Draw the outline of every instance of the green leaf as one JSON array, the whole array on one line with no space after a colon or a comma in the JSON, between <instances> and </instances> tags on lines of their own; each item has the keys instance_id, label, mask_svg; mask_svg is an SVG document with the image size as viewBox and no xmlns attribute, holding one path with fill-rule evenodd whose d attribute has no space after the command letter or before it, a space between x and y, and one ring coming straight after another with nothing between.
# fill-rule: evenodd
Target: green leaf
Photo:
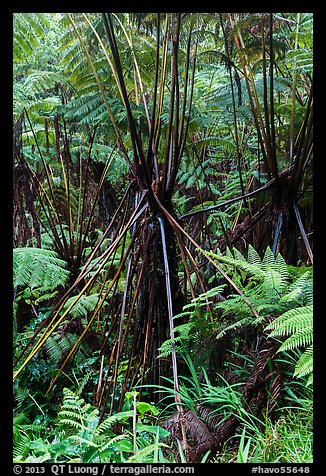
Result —
<instances>
[{"instance_id":1,"label":"green leaf","mask_svg":"<svg viewBox=\"0 0 326 476\"><path fill-rule=\"evenodd\" d=\"M136 425L136 429L139 433L140 432L144 431L153 434L157 435L155 434L158 432L160 438L165 438L169 436L170 434L170 432L161 427L158 426L148 425L137 423Z\"/></svg>"},{"instance_id":2,"label":"green leaf","mask_svg":"<svg viewBox=\"0 0 326 476\"><path fill-rule=\"evenodd\" d=\"M137 402L136 405L137 411L143 416L145 412L150 412L155 415L158 413L158 410L152 405L148 403L144 402Z\"/></svg>"}]
</instances>

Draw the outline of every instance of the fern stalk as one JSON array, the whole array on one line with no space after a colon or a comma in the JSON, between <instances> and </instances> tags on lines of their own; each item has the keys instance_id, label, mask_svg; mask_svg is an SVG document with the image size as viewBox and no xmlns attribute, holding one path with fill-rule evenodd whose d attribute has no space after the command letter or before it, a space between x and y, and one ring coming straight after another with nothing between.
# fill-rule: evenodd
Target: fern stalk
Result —
<instances>
[{"instance_id":1,"label":"fern stalk","mask_svg":"<svg viewBox=\"0 0 326 476\"><path fill-rule=\"evenodd\" d=\"M131 240L130 244L123 258L120 263L116 273L112 279L107 289L98 305L96 309L90 318L82 333L75 343L65 359L61 367L53 379L46 393L46 395L50 392L63 369L75 351L82 341L90 327L92 323L97 316L103 305L108 295L113 287L116 283L119 278L131 248L133 244L133 240ZM76 304L77 301L74 301L71 306L69 306L68 310L71 310L72 306ZM52 335L55 326L50 330ZM68 312L66 311L63 316ZM83 289L82 293L85 291ZM61 315L60 322L62 318Z\"/></svg>"},{"instance_id":2,"label":"fern stalk","mask_svg":"<svg viewBox=\"0 0 326 476\"><path fill-rule=\"evenodd\" d=\"M188 446L187 442L185 429L183 419L183 408L181 404L180 390L179 386L177 364L175 345L173 341L174 337L174 333L173 312L171 292L170 275L168 259L165 236L164 223L164 219L158 215L158 220L160 225L162 244L164 263L165 272L166 288L168 308L169 321L170 329L170 336L172 340L171 346L172 348L172 364L173 370L174 392L174 396L178 411L179 412L181 429L183 441L182 441L184 450Z\"/></svg>"},{"instance_id":3,"label":"fern stalk","mask_svg":"<svg viewBox=\"0 0 326 476\"><path fill-rule=\"evenodd\" d=\"M26 108L25 107L24 111L33 135L38 151L40 157L43 165L44 170L46 174L47 181L50 191L51 199L52 203L51 207L54 209L55 215L56 220L59 225L63 242L63 246L66 258L70 257L69 256L68 251L68 244L66 240L61 221L58 217L57 203L55 199L54 192L51 179L49 170L46 162L41 151L37 138Z\"/></svg>"},{"instance_id":4,"label":"fern stalk","mask_svg":"<svg viewBox=\"0 0 326 476\"><path fill-rule=\"evenodd\" d=\"M100 265L89 280L86 283L75 299L67 309L63 313L57 320L57 318L67 298L62 299L59 307L44 333L40 338L38 342L20 367L14 374L14 381L20 373L27 364L44 344L54 331L59 325L88 288L89 288L94 281L96 277L100 272L109 258L111 254L118 245L121 239L125 234L130 226L132 225L135 218L140 207L141 201L140 201L124 228L120 234L113 242L106 252L104 252L102 256L102 261ZM70 290L64 295L67 296ZM79 282L81 278L77 279L77 282Z\"/></svg>"}]
</instances>

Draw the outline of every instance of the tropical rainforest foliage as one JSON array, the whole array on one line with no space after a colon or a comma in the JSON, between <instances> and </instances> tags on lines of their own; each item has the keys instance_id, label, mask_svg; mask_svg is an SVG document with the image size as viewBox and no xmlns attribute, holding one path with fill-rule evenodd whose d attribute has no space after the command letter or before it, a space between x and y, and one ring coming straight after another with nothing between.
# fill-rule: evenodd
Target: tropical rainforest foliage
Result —
<instances>
[{"instance_id":1,"label":"tropical rainforest foliage","mask_svg":"<svg viewBox=\"0 0 326 476\"><path fill-rule=\"evenodd\" d=\"M13 457L16 462L109 462L118 463L227 462L312 463L313 299L313 217L312 200L313 120L312 13L14 13L14 62L13 109L14 179L13 253L14 409Z\"/></svg>"}]
</instances>

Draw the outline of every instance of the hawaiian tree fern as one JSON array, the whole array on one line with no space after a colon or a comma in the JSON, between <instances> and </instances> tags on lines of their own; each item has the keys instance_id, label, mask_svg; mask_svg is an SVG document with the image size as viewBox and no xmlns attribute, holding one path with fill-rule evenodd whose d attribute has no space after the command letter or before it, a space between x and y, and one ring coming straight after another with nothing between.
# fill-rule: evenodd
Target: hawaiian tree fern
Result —
<instances>
[{"instance_id":1,"label":"hawaiian tree fern","mask_svg":"<svg viewBox=\"0 0 326 476\"><path fill-rule=\"evenodd\" d=\"M171 354L172 344L173 344L178 352L183 353L184 349L183 344L192 342L195 348L202 348L203 341L206 337L208 340L214 331L215 323L211 319L212 315L207 311L207 305L212 304L212 298L222 293L226 285L221 285L211 289L205 293L200 295L196 298L192 299L191 302L183 307L183 312L175 316L174 319L182 320L187 319L187 322L174 326L174 337L166 340L159 349L159 358L166 358Z\"/></svg>"},{"instance_id":2,"label":"hawaiian tree fern","mask_svg":"<svg viewBox=\"0 0 326 476\"><path fill-rule=\"evenodd\" d=\"M67 268L66 262L58 257L56 253L50 250L35 248L15 248L13 251L13 284L14 288L19 287L29 287L32 289L39 289L43 292L56 289L60 285L64 286L66 284L70 274Z\"/></svg>"},{"instance_id":3,"label":"hawaiian tree fern","mask_svg":"<svg viewBox=\"0 0 326 476\"><path fill-rule=\"evenodd\" d=\"M228 250L225 256L211 252L203 252L209 257L218 262L227 272L256 310L260 316L254 317L247 303L241 295L230 294L227 299L223 299L212 305L215 309L213 315L205 309L213 297L221 294L223 287L219 286L202 294L188 305L184 307L184 312L175 317L182 318L188 317L188 322L175 327L175 337L165 342L161 348L161 356L167 356L172 339L176 344L180 341L190 340L194 342L200 335L199 329L201 320L204 319L205 323L202 327L210 328L218 340L231 331L248 326L256 326L264 322L268 315L278 315L296 305L300 304L306 280L302 277L298 282L298 289L291 284L291 275L285 262L280 253L275 257L271 249L267 248L262 259L254 248L249 244L247 259L234 247L233 254ZM219 308L222 312L222 316L217 318ZM230 315L232 319L230 324Z\"/></svg>"},{"instance_id":4,"label":"hawaiian tree fern","mask_svg":"<svg viewBox=\"0 0 326 476\"><path fill-rule=\"evenodd\" d=\"M25 60L28 55L34 52L34 50L40 43L44 37L49 26L49 20L45 13L15 13L13 19L14 33L13 54L15 62Z\"/></svg>"},{"instance_id":5,"label":"hawaiian tree fern","mask_svg":"<svg viewBox=\"0 0 326 476\"><path fill-rule=\"evenodd\" d=\"M297 362L294 373L296 377L308 376L308 383L312 383L312 353L313 331L312 313L313 291L313 285L312 270L303 268L302 276L296 277L291 276L291 267L288 267L280 254L275 257L271 250L267 248L262 259L250 244L247 259L237 250L233 250L235 256L220 256L212 253L208 253L219 261L233 267L235 271L233 278L243 290L244 294L250 301L261 317L257 319L253 317L240 296L231 296L226 300L216 305L224 310L224 315L233 315L238 317L235 322L226 327L218 334L217 339L233 329L245 326L252 326L264 321L267 316L277 317L264 330L272 331L269 337L280 337L289 336L281 346L278 352L296 349L304 347L306 349Z\"/></svg>"},{"instance_id":6,"label":"hawaiian tree fern","mask_svg":"<svg viewBox=\"0 0 326 476\"><path fill-rule=\"evenodd\" d=\"M233 256L228 249L225 256L210 252L203 253L211 257L223 266L232 277L244 294L250 301L260 316L277 315L294 307L306 304L312 297L312 279L311 270L303 271L302 276L295 280L292 275L290 270L282 256L278 253L275 257L271 249L268 246L262 259L255 249L249 244L247 258L244 257L237 249L233 248ZM225 313L241 316L245 313L248 317L252 315L242 297L230 295L227 299L218 305ZM250 322L253 323L252 317Z\"/></svg>"},{"instance_id":7,"label":"hawaiian tree fern","mask_svg":"<svg viewBox=\"0 0 326 476\"><path fill-rule=\"evenodd\" d=\"M313 287L312 270L308 268L296 268L294 274L293 267L288 266L281 255L275 256L269 247L266 250L262 259L250 244L246 258L234 247L233 254L228 250L226 256L203 252L218 262L227 272L237 284L244 296L229 294L226 299L221 295L224 286L219 286L202 294L185 307L182 313L174 318L187 318L181 325L175 327L175 337L164 342L160 349L160 357L166 357L171 351L172 342L179 350L183 343L188 347L196 348L196 341L202 348L205 333L202 329L208 329L215 339L220 339L229 334L247 328L251 329L257 327L263 332L267 322L271 317L276 318L266 329L272 330L271 336L290 336L279 350L295 349L301 346L308 348L300 359L295 370L295 375L299 377L310 373L312 362L311 352L312 336L312 309ZM253 315L246 301L247 299L257 312L258 317ZM207 304L211 305L211 313L207 309Z\"/></svg>"},{"instance_id":8,"label":"hawaiian tree fern","mask_svg":"<svg viewBox=\"0 0 326 476\"><path fill-rule=\"evenodd\" d=\"M271 330L269 337L281 337L288 336L279 349L278 352L297 349L300 348L305 348L304 352L300 356L295 367L294 374L295 377L301 377L308 376L307 385L311 384L313 380L313 304L308 304L308 305L292 309L282 314L267 326L265 330Z\"/></svg>"},{"instance_id":9,"label":"hawaiian tree fern","mask_svg":"<svg viewBox=\"0 0 326 476\"><path fill-rule=\"evenodd\" d=\"M93 312L100 301L100 296L97 292L93 294L81 296L78 301L71 309L68 313L75 318L81 317L85 317L89 314ZM75 300L76 300L77 296L73 296L67 300L63 308L64 310L68 309Z\"/></svg>"},{"instance_id":10,"label":"hawaiian tree fern","mask_svg":"<svg viewBox=\"0 0 326 476\"><path fill-rule=\"evenodd\" d=\"M48 358L51 363L57 364L71 349L78 339L78 335L72 334L66 332L64 335L57 333L49 337L45 344L45 350L47 354ZM85 360L85 357L82 352L78 352L75 355L75 359L80 360Z\"/></svg>"}]
</instances>

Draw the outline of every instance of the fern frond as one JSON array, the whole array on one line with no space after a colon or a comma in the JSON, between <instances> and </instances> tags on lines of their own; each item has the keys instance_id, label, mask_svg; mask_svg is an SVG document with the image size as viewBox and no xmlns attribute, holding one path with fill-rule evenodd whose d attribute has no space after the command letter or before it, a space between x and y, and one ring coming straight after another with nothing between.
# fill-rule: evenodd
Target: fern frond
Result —
<instances>
[{"instance_id":1,"label":"fern frond","mask_svg":"<svg viewBox=\"0 0 326 476\"><path fill-rule=\"evenodd\" d=\"M38 70L32 72L25 78L24 83L25 92L28 94L38 94L42 91L46 91L51 89L58 83L62 81L62 77L57 72L49 71L42 71Z\"/></svg>"},{"instance_id":2,"label":"fern frond","mask_svg":"<svg viewBox=\"0 0 326 476\"><path fill-rule=\"evenodd\" d=\"M54 290L60 285L65 286L70 274L67 269L67 265L65 261L58 258L58 255L53 251L44 249L24 247L26 248L15 248L13 251L13 286L28 286L33 289L40 287L44 290Z\"/></svg>"},{"instance_id":3,"label":"fern frond","mask_svg":"<svg viewBox=\"0 0 326 476\"><path fill-rule=\"evenodd\" d=\"M93 294L81 296L76 304L71 308L70 313L74 318L81 317L85 317L94 311L96 307L99 302L99 296L98 292ZM77 296L71 296L66 302L64 306L64 310L68 308L75 301Z\"/></svg>"},{"instance_id":4,"label":"fern frond","mask_svg":"<svg viewBox=\"0 0 326 476\"><path fill-rule=\"evenodd\" d=\"M262 269L266 271L267 270L270 268L272 268L274 269L275 258L274 254L270 248L271 247L267 247L265 251L264 256L261 263Z\"/></svg>"},{"instance_id":5,"label":"fern frond","mask_svg":"<svg viewBox=\"0 0 326 476\"><path fill-rule=\"evenodd\" d=\"M304 352L299 359L296 365L294 373L294 376L299 377L297 378L302 377L311 374L311 377L307 383L307 385L312 383L313 361L313 345L310 345Z\"/></svg>"},{"instance_id":6,"label":"fern frond","mask_svg":"<svg viewBox=\"0 0 326 476\"><path fill-rule=\"evenodd\" d=\"M278 253L275 259L274 264L274 268L278 273L284 277L284 279L288 281L290 278L290 274L286 262L280 253Z\"/></svg>"},{"instance_id":7,"label":"fern frond","mask_svg":"<svg viewBox=\"0 0 326 476\"><path fill-rule=\"evenodd\" d=\"M262 291L268 294L277 294L279 298L288 285L288 275L278 271L274 267L267 268L265 272L265 276L261 288Z\"/></svg>"},{"instance_id":8,"label":"fern frond","mask_svg":"<svg viewBox=\"0 0 326 476\"><path fill-rule=\"evenodd\" d=\"M298 308L291 309L278 317L266 327L266 330L273 330L270 334L271 337L284 336L297 332L301 330L312 326L313 307L312 305L309 305Z\"/></svg>"},{"instance_id":9,"label":"fern frond","mask_svg":"<svg viewBox=\"0 0 326 476\"><path fill-rule=\"evenodd\" d=\"M174 329L175 334L179 334L180 335L175 335L174 338L166 339L158 350L159 354L157 358L165 358L169 356L172 351L172 347L173 343L174 345L182 342L188 339L189 338L189 334L193 326L193 322L188 322L188 323L177 326Z\"/></svg>"},{"instance_id":10,"label":"fern frond","mask_svg":"<svg viewBox=\"0 0 326 476\"><path fill-rule=\"evenodd\" d=\"M290 285L287 293L279 300L283 303L290 304L296 302L300 304L306 304L308 305L313 303L313 280L310 271L307 271L299 277L295 282Z\"/></svg>"},{"instance_id":11,"label":"fern frond","mask_svg":"<svg viewBox=\"0 0 326 476\"><path fill-rule=\"evenodd\" d=\"M95 443L90 439L86 439L82 437L79 435L71 435L69 438L69 440L74 441L81 443L85 443L87 446L88 447L93 447L98 448L98 445Z\"/></svg>"},{"instance_id":12,"label":"fern frond","mask_svg":"<svg viewBox=\"0 0 326 476\"><path fill-rule=\"evenodd\" d=\"M48 340L45 343L45 350L47 353L50 361L56 363L62 358L62 351L57 341L53 336L49 336Z\"/></svg>"},{"instance_id":13,"label":"fern frond","mask_svg":"<svg viewBox=\"0 0 326 476\"><path fill-rule=\"evenodd\" d=\"M61 414L60 415L60 424L62 425L66 425L70 427L72 427L76 429L84 429L84 425L77 421L72 418L76 415L72 414L67 414L68 418L63 418L61 417L65 414L63 413Z\"/></svg>"},{"instance_id":14,"label":"fern frond","mask_svg":"<svg viewBox=\"0 0 326 476\"><path fill-rule=\"evenodd\" d=\"M278 352L282 351L289 350L301 347L305 347L312 343L313 339L313 327L311 326L306 326L302 329L298 330L298 331L293 333L281 346L278 351Z\"/></svg>"},{"instance_id":15,"label":"fern frond","mask_svg":"<svg viewBox=\"0 0 326 476\"><path fill-rule=\"evenodd\" d=\"M148 462L148 457L154 453L157 449L159 447L167 447L167 445L163 443L156 443L148 445L140 450L134 455L130 456L126 461L127 462L133 463Z\"/></svg>"},{"instance_id":16,"label":"fern frond","mask_svg":"<svg viewBox=\"0 0 326 476\"><path fill-rule=\"evenodd\" d=\"M115 443L121 439L125 438L125 435L123 434L120 435L116 435L115 437L109 439L101 445L100 444L99 449L98 447L100 453L104 452L108 447L114 445L114 443Z\"/></svg>"},{"instance_id":17,"label":"fern frond","mask_svg":"<svg viewBox=\"0 0 326 476\"><path fill-rule=\"evenodd\" d=\"M216 336L216 340L218 340L225 336L225 335L231 331L235 331L236 329L250 325L252 325L252 318L248 316L238 320L227 326L222 329Z\"/></svg>"},{"instance_id":18,"label":"fern frond","mask_svg":"<svg viewBox=\"0 0 326 476\"><path fill-rule=\"evenodd\" d=\"M105 432L109 431L114 423L116 422L116 419L113 414L112 416L107 417L96 429L95 432L96 435L100 435Z\"/></svg>"},{"instance_id":19,"label":"fern frond","mask_svg":"<svg viewBox=\"0 0 326 476\"><path fill-rule=\"evenodd\" d=\"M265 276L265 273L259 265L255 264L248 263L247 260L237 259L230 257L219 255L212 252L204 252L205 255L217 260L219 262L227 264L234 267L237 270L244 272L247 276L251 277L252 276L259 280L263 280Z\"/></svg>"},{"instance_id":20,"label":"fern frond","mask_svg":"<svg viewBox=\"0 0 326 476\"><path fill-rule=\"evenodd\" d=\"M62 358L72 347L76 343L78 336L70 333L66 333L63 335L59 333L50 336L44 344L46 353L47 353L50 362L57 364ZM82 356L84 357L82 353L78 351L77 355L78 357Z\"/></svg>"},{"instance_id":21,"label":"fern frond","mask_svg":"<svg viewBox=\"0 0 326 476\"><path fill-rule=\"evenodd\" d=\"M312 383L313 349L313 305L308 305L292 309L284 313L267 326L265 330L272 330L270 337L291 335L284 342L278 350L279 352L291 349L292 350L302 347L307 347L295 365L294 376L298 378L309 375L308 376L307 386Z\"/></svg>"},{"instance_id":22,"label":"fern frond","mask_svg":"<svg viewBox=\"0 0 326 476\"><path fill-rule=\"evenodd\" d=\"M82 380L79 384L77 389L76 392L77 395L81 395L82 392L84 388L90 379L93 374L93 373L90 369L90 371L86 373Z\"/></svg>"},{"instance_id":23,"label":"fern frond","mask_svg":"<svg viewBox=\"0 0 326 476\"><path fill-rule=\"evenodd\" d=\"M123 411L110 416L105 419L96 429L94 433L96 435L100 435L103 433L108 431L114 423L125 420L133 416L134 415L134 411L132 410L128 410L130 411Z\"/></svg>"},{"instance_id":24,"label":"fern frond","mask_svg":"<svg viewBox=\"0 0 326 476\"><path fill-rule=\"evenodd\" d=\"M46 30L49 25L47 14L41 13L14 13L13 18L14 35L13 38L13 55L14 61L26 61L30 55L34 52L35 48L40 44L46 33Z\"/></svg>"},{"instance_id":25,"label":"fern frond","mask_svg":"<svg viewBox=\"0 0 326 476\"><path fill-rule=\"evenodd\" d=\"M248 246L247 263L248 261L248 263L258 267L262 267L265 271L265 267L258 253L255 249L250 243ZM267 250L266 248L265 257L266 255Z\"/></svg>"},{"instance_id":26,"label":"fern frond","mask_svg":"<svg viewBox=\"0 0 326 476\"><path fill-rule=\"evenodd\" d=\"M243 255L237 248L233 248L234 258L237 260L242 261L246 261L245 257ZM229 257L233 257L231 252L228 247L227 250L227 254L225 254Z\"/></svg>"}]
</instances>

